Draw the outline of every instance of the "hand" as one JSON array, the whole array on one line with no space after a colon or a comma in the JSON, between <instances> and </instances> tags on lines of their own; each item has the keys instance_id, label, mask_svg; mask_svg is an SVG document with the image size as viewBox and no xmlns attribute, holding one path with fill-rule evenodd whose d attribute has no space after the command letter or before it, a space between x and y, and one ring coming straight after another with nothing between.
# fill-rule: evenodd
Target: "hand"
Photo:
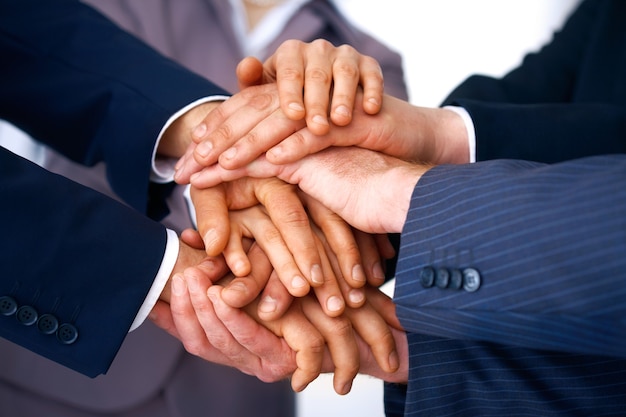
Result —
<instances>
[{"instance_id":1,"label":"hand","mask_svg":"<svg viewBox=\"0 0 626 417\"><path fill-rule=\"evenodd\" d=\"M430 167L425 165L409 163L380 153L353 147L344 148L331 148L308 156L294 163L283 165L274 165L265 158L261 157L245 167L237 170L226 170L217 164L209 168L204 173L203 181L207 181L209 185L245 176L264 178L274 176L292 184L297 184L302 191L319 201L354 227L362 231L372 233L401 233L409 208L412 194L419 179Z\"/></svg>"},{"instance_id":2,"label":"hand","mask_svg":"<svg viewBox=\"0 0 626 417\"><path fill-rule=\"evenodd\" d=\"M301 391L322 372L335 372L334 385L337 392L343 395L350 390L351 382L359 369L394 382L406 381L407 359L406 339L398 329L397 319L393 319L393 306L388 298L382 301L375 296L368 294L374 301L358 309L350 310L350 316L358 333L356 341L352 325L346 316L331 318L322 312L318 303L307 297L295 300L289 311L279 319L269 322L260 321L282 337L276 337L250 317L255 316L256 306L252 304L245 311L231 307L222 300L222 287L212 286L207 276L197 268L191 268L185 271L184 279L177 275L172 295L170 316L164 305L158 305L159 311L154 313L152 317L155 322L181 340L190 353L211 361L235 367L264 381L274 381L291 376L293 390ZM271 268L269 263L255 263L256 267ZM393 350L396 341L400 347L401 357ZM385 318L391 322L389 326L384 323Z\"/></svg>"},{"instance_id":3,"label":"hand","mask_svg":"<svg viewBox=\"0 0 626 417\"><path fill-rule=\"evenodd\" d=\"M361 237L362 244L358 245L352 231L343 220L322 206L308 199L308 211L316 223L322 227L332 247L340 261L342 286L340 291L332 271L323 272L322 259L326 254L318 248L311 223L294 186L277 179L262 180L245 178L238 181L223 184L219 187L200 190L192 188L191 192L198 220L198 229L202 235L209 255L215 256L223 251L228 265L236 276L246 275L250 270L250 263L241 245L241 237L254 238L270 257L278 275L289 292L295 296L302 296L309 292L309 285L316 287L316 293L329 315L338 315L343 311L344 299L354 308L363 303L363 292L357 289L367 281L380 284L384 278L377 253L365 244L367 238ZM228 299L232 306L243 306L252 301L266 284L245 279L237 280ZM275 304L277 315L284 311L288 304ZM361 252L365 255L368 262L368 268L364 268L361 261ZM269 297L275 302L286 297Z\"/></svg>"},{"instance_id":4,"label":"hand","mask_svg":"<svg viewBox=\"0 0 626 417\"><path fill-rule=\"evenodd\" d=\"M214 109L222 102L219 101L213 101L200 104L192 108L176 119L164 132L159 143L157 150L157 154L164 157L179 158L183 155L191 143L191 131L196 126Z\"/></svg>"},{"instance_id":5,"label":"hand","mask_svg":"<svg viewBox=\"0 0 626 417\"><path fill-rule=\"evenodd\" d=\"M359 373L364 373L384 379L390 382L406 382L408 378L408 347L405 335L395 317L395 309L391 300L379 291L369 288L368 293L368 302L362 307L355 309L349 308L343 317L329 317L320 310L319 304L310 297L305 297L295 300L289 311L279 319L271 321L257 320L282 337L296 352L297 368L291 377L292 387L297 392L301 391L322 372L334 372L334 390L341 395L350 392L353 379ZM249 338L240 330L239 320L247 313L227 305L221 297L221 286L213 286L208 289L208 295L212 302L215 314L231 332L232 336L243 343ZM198 314L199 322L203 321L202 314ZM254 314L254 309L246 309L250 314ZM399 351L395 350L395 345L399 346Z\"/></svg>"},{"instance_id":6,"label":"hand","mask_svg":"<svg viewBox=\"0 0 626 417\"><path fill-rule=\"evenodd\" d=\"M215 315L212 305L207 296L206 290L217 275L210 275L200 268L189 268L184 275L179 273L175 275L172 281L171 304L159 300L154 308L150 317L156 324L181 341L187 351L208 361L236 368L249 375L253 375L266 382L274 382L285 378L292 374L296 368L295 354L283 339L276 336L247 315L238 315L236 319L230 319L228 330ZM272 268L260 248L252 246L250 256L254 259L258 254L260 262L255 262L255 272L268 275ZM231 335L230 331L239 336L238 340ZM202 318L202 323L197 319L196 313Z\"/></svg>"},{"instance_id":7,"label":"hand","mask_svg":"<svg viewBox=\"0 0 626 417\"><path fill-rule=\"evenodd\" d=\"M355 49L347 45L336 47L326 40L319 39L309 43L296 40L289 40L283 43L269 59L263 64L255 58L249 57L241 61L236 69L241 89L254 85L277 82L282 110L289 119L299 120L306 116L306 124L313 133L318 135L327 133L329 126L327 114L335 125L344 126L350 122L356 93L359 86L363 87L362 105L367 114L374 114L378 112L382 103L383 87L382 71L377 61L371 57L359 54ZM329 108L329 99L332 94L332 100Z\"/></svg>"},{"instance_id":8,"label":"hand","mask_svg":"<svg viewBox=\"0 0 626 417\"><path fill-rule=\"evenodd\" d=\"M331 126L329 133L321 136L315 135L306 128L290 125L294 133L281 141L269 140L278 138L272 133L279 130L284 137L288 129L286 118L277 118L269 117L261 121L262 114L248 106L246 117L251 117L253 121L249 127L243 123L229 125L219 140L224 140L224 147L214 150L210 158L204 159L200 156L189 164L181 162L180 174L198 188L203 188L215 183L206 179L206 171L219 158L219 164L226 169L232 170L242 167L264 152L268 161L277 164L287 164L332 146L356 146L376 151L408 161L419 161L435 164L469 162L469 148L465 124L458 114L448 109L433 109L413 106L405 101L389 96L385 96L383 106L379 114L367 115L358 104L355 108L352 123L346 126ZM229 150L220 155L221 150L231 143L236 143Z\"/></svg>"},{"instance_id":9,"label":"hand","mask_svg":"<svg viewBox=\"0 0 626 417\"><path fill-rule=\"evenodd\" d=\"M159 299L165 302L169 302L171 294L171 285L173 278L177 275L182 273L184 269L192 266L200 269L207 277L211 277L212 280L217 281L228 273L228 268L222 257L208 257L203 249L202 242L197 238L197 234L190 229L182 232L179 241L179 251L176 260L169 278L161 294Z\"/></svg>"},{"instance_id":10,"label":"hand","mask_svg":"<svg viewBox=\"0 0 626 417\"><path fill-rule=\"evenodd\" d=\"M383 85L382 72L377 62L372 58L358 54L352 47L346 45L336 48L326 41L318 40L308 44L296 40L285 42L263 67L259 61L252 58L245 59L237 68L241 86L249 86L228 100L215 112L211 112L192 132L193 142L176 166L175 180L182 184L188 183L190 175L218 161L227 168L237 167L250 161L306 125L301 120L306 114L306 124L311 134L320 135L327 133L329 128L327 120L329 96L332 89L331 119L336 126L343 126L349 123L356 105L364 114L376 114L382 105ZM255 129L256 125L263 122L265 129ZM363 85L363 91L357 95L359 85ZM271 83L261 87L261 83Z\"/></svg>"}]
</instances>

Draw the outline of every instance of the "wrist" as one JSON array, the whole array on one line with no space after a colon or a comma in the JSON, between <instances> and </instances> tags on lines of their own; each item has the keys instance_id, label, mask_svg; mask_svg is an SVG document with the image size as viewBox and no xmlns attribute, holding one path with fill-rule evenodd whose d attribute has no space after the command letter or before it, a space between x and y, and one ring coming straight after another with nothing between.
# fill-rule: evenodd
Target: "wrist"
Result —
<instances>
[{"instance_id":1,"label":"wrist","mask_svg":"<svg viewBox=\"0 0 626 417\"><path fill-rule=\"evenodd\" d=\"M177 158L181 157L185 152L191 142L191 133L192 129L202 122L207 115L221 103L221 101L208 101L195 106L188 110L170 124L163 133L157 149L157 154L161 156Z\"/></svg>"},{"instance_id":2,"label":"wrist","mask_svg":"<svg viewBox=\"0 0 626 417\"><path fill-rule=\"evenodd\" d=\"M467 125L461 112L457 111L450 107L438 109L439 115L437 126L437 133L434 137L438 139L437 141L439 150L438 156L434 162L438 164L458 164L469 163L470 159L470 154L468 132Z\"/></svg>"},{"instance_id":3,"label":"wrist","mask_svg":"<svg viewBox=\"0 0 626 417\"><path fill-rule=\"evenodd\" d=\"M390 224L384 228L390 233L401 233L407 217L414 189L421 177L433 166L421 164L408 164L405 166L399 167L391 172L391 177L386 184L393 185L387 188L392 198L389 200L395 203L390 207L391 214L387 217L390 222Z\"/></svg>"}]
</instances>

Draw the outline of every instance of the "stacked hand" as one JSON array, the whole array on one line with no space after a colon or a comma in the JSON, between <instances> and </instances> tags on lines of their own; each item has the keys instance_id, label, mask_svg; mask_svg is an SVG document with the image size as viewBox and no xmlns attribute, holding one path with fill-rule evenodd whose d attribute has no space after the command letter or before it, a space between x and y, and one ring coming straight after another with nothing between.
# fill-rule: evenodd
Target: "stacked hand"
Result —
<instances>
[{"instance_id":1,"label":"stacked hand","mask_svg":"<svg viewBox=\"0 0 626 417\"><path fill-rule=\"evenodd\" d=\"M414 186L432 164L466 162L468 157L465 127L457 113L444 109L422 109L384 95L378 63L347 47L335 48L321 40L310 44L287 42L264 65L251 58L241 62L238 71L243 90L203 116L202 110L174 127L173 138L186 137L171 153L183 154L176 166L175 181L191 184L199 234L185 234L180 248L203 254L173 276L169 310L164 302L155 307L154 321L182 340L188 350L206 359L233 366L267 381L291 376L293 389L301 390L321 372L335 371L335 391L345 394L357 372L366 372L394 382L407 380L406 341L390 300L376 289L384 281L383 260L393 255L393 249L381 236L402 230Z\"/></svg>"}]
</instances>

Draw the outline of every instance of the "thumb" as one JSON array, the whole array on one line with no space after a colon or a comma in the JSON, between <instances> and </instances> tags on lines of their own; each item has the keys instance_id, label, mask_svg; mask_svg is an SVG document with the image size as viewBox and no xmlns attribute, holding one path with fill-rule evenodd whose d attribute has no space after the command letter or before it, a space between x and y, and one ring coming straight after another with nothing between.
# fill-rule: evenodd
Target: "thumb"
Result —
<instances>
[{"instance_id":1,"label":"thumb","mask_svg":"<svg viewBox=\"0 0 626 417\"><path fill-rule=\"evenodd\" d=\"M236 73L238 81L238 85L240 90L244 89L251 86L263 84L265 81L263 75L263 65L256 57L247 57L239 62L236 69Z\"/></svg>"}]
</instances>

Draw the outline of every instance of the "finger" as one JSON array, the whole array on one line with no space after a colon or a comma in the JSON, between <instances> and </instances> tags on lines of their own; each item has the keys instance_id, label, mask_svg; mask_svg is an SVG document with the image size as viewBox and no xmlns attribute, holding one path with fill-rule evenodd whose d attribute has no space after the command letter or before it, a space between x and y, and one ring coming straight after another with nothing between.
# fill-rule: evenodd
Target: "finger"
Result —
<instances>
[{"instance_id":1,"label":"finger","mask_svg":"<svg viewBox=\"0 0 626 417\"><path fill-rule=\"evenodd\" d=\"M368 287L367 290L368 303L372 306L385 321L389 325L399 330L404 331L404 330L396 314L396 304L385 294L376 288Z\"/></svg>"},{"instance_id":2,"label":"finger","mask_svg":"<svg viewBox=\"0 0 626 417\"><path fill-rule=\"evenodd\" d=\"M305 55L300 51L304 46L299 41L289 40L283 43L277 50L275 54L268 59L265 64L266 72L274 72L277 83L280 100L280 106L286 117L292 120L300 120L304 118L305 114L305 109L302 94L304 86L304 63L301 58Z\"/></svg>"},{"instance_id":3,"label":"finger","mask_svg":"<svg viewBox=\"0 0 626 417\"><path fill-rule=\"evenodd\" d=\"M268 282L273 269L268 258L258 245L253 244L247 254L251 264L251 271L249 275L244 277L236 277L225 286L221 293L221 299L230 306L236 308L240 308L245 306L257 298ZM280 286L284 288L281 282Z\"/></svg>"},{"instance_id":4,"label":"finger","mask_svg":"<svg viewBox=\"0 0 626 417\"><path fill-rule=\"evenodd\" d=\"M325 242L325 246L328 258L331 264L337 278L337 282L344 299L349 307L354 308L360 308L365 302L365 292L363 288L355 288L348 284L348 283L341 271L337 257L330 247Z\"/></svg>"},{"instance_id":5,"label":"finger","mask_svg":"<svg viewBox=\"0 0 626 417\"><path fill-rule=\"evenodd\" d=\"M366 281L366 276L361 263L361 253L355 239L355 234L350 226L340 217L313 198L301 192L300 196L305 200L308 211L315 224L322 230L325 240L328 244L330 249L338 259L341 273L343 277L352 288L359 288L365 285Z\"/></svg>"},{"instance_id":6,"label":"finger","mask_svg":"<svg viewBox=\"0 0 626 417\"><path fill-rule=\"evenodd\" d=\"M258 316L263 320L268 321L275 320L283 316L284 314L289 308L294 298L289 293L278 277L278 276L274 270L270 276L259 300L258 309Z\"/></svg>"},{"instance_id":7,"label":"finger","mask_svg":"<svg viewBox=\"0 0 626 417\"><path fill-rule=\"evenodd\" d=\"M250 261L243 247L244 232L243 232L240 224L236 220L236 216L232 215L231 220L230 237L226 246L223 251L223 255L232 273L237 277L241 277L249 274L251 269ZM250 238L253 236L246 236Z\"/></svg>"},{"instance_id":8,"label":"finger","mask_svg":"<svg viewBox=\"0 0 626 417\"><path fill-rule=\"evenodd\" d=\"M236 68L236 74L237 76L239 89L242 90L248 87L261 84L263 81L263 64L255 57L249 56L251 57L246 57L239 62Z\"/></svg>"},{"instance_id":9,"label":"finger","mask_svg":"<svg viewBox=\"0 0 626 417\"><path fill-rule=\"evenodd\" d=\"M271 84L248 87L231 97L211 112L192 132L193 139L197 144L193 154L195 161L202 166L208 166L214 164L222 153L250 131L258 124L279 108L278 94L275 85Z\"/></svg>"},{"instance_id":10,"label":"finger","mask_svg":"<svg viewBox=\"0 0 626 417\"><path fill-rule=\"evenodd\" d=\"M365 294L362 288L354 288L348 284L348 283L342 272L337 256L330 247L327 239L319 228L315 227L316 233L325 251L327 259L330 264L340 291L344 300L350 307L357 308L361 306L365 301Z\"/></svg>"},{"instance_id":11,"label":"finger","mask_svg":"<svg viewBox=\"0 0 626 417\"><path fill-rule=\"evenodd\" d=\"M204 249L204 243L200 235L196 229L187 228L182 231L180 236L181 240L187 244L195 249Z\"/></svg>"},{"instance_id":12,"label":"finger","mask_svg":"<svg viewBox=\"0 0 626 417\"><path fill-rule=\"evenodd\" d=\"M254 239L268 257L273 267L276 271L281 281L292 295L298 297L302 296L308 293L310 288L310 284L305 275L298 266L289 248L286 244L280 232L259 205L249 209L236 211L231 214L233 221L239 224L245 232L247 237Z\"/></svg>"},{"instance_id":13,"label":"finger","mask_svg":"<svg viewBox=\"0 0 626 417\"><path fill-rule=\"evenodd\" d=\"M376 361L383 371L388 372L394 372L398 369L399 363L399 359L391 329L383 317L369 302L362 307L357 309L350 309L346 310L346 314L355 330L370 347ZM374 292L368 292L368 302L370 297L374 297ZM390 299L387 298L388 303L392 303ZM379 291L379 295L386 296Z\"/></svg>"},{"instance_id":14,"label":"finger","mask_svg":"<svg viewBox=\"0 0 626 417\"><path fill-rule=\"evenodd\" d=\"M274 333L282 335L291 348L296 352L296 360L297 368L291 378L291 383L292 389L296 392L300 392L321 373L322 366L325 349L325 343L324 339L316 327L311 324L304 315L300 314L300 310L296 309L290 309L279 322L269 322L265 324L273 329Z\"/></svg>"},{"instance_id":15,"label":"finger","mask_svg":"<svg viewBox=\"0 0 626 417\"><path fill-rule=\"evenodd\" d=\"M336 143L329 135L316 135L307 128L297 131L284 139L279 143L269 149L266 153L267 160L272 163L278 165L290 163L297 161L310 154L318 152L332 145L340 145L340 143Z\"/></svg>"},{"instance_id":16,"label":"finger","mask_svg":"<svg viewBox=\"0 0 626 417\"><path fill-rule=\"evenodd\" d=\"M302 307L305 314L323 336L326 343L335 366L333 382L334 388L337 393L342 395L346 394L350 391L353 380L357 374L359 369L359 355L351 324L345 317L329 317L320 310L318 305L314 301L307 297L302 299Z\"/></svg>"},{"instance_id":17,"label":"finger","mask_svg":"<svg viewBox=\"0 0 626 417\"><path fill-rule=\"evenodd\" d=\"M180 339L180 336L175 326L169 304L158 299L156 303L149 315L149 319L156 325L167 332L169 334L178 339Z\"/></svg>"},{"instance_id":18,"label":"finger","mask_svg":"<svg viewBox=\"0 0 626 417\"><path fill-rule=\"evenodd\" d=\"M333 81L332 64L328 58L332 53L334 46L326 40L319 39L310 43L311 52L307 56L304 83L304 104L306 111L306 122L307 126L312 133L316 135L322 135L328 133L329 127L328 115L331 90L331 86Z\"/></svg>"},{"instance_id":19,"label":"finger","mask_svg":"<svg viewBox=\"0 0 626 417\"><path fill-rule=\"evenodd\" d=\"M368 283L377 288L385 282L385 274L377 240L376 235L373 235L354 229L354 237L357 242L361 255L362 262L364 266L365 273Z\"/></svg>"},{"instance_id":20,"label":"finger","mask_svg":"<svg viewBox=\"0 0 626 417\"><path fill-rule=\"evenodd\" d=\"M257 369L259 359L254 355L238 343L217 317L213 308L213 304L206 294L211 284L202 274L197 273L197 270L190 268L185 271L185 280L187 284L189 295L193 309L203 330L203 334L198 336L199 339L205 339L201 342L201 346L208 342L211 346L227 359L230 365L235 367L246 373L251 374L253 369Z\"/></svg>"},{"instance_id":21,"label":"finger","mask_svg":"<svg viewBox=\"0 0 626 417\"><path fill-rule=\"evenodd\" d=\"M242 310L228 305L221 296L224 290L217 286L208 288L207 294L212 303L216 316L228 330L236 342L258 358L258 370L256 376L264 382L274 382L289 376L296 370L296 354L283 339L279 338L257 322Z\"/></svg>"},{"instance_id":22,"label":"finger","mask_svg":"<svg viewBox=\"0 0 626 417\"><path fill-rule=\"evenodd\" d=\"M322 267L324 279L324 284L314 288L315 295L326 314L331 317L336 317L343 313L345 306L345 301L343 297L342 290L340 289L338 280L334 273L329 260L326 256L322 256ZM325 253L324 247L321 241L318 238L317 242L320 253Z\"/></svg>"},{"instance_id":23,"label":"finger","mask_svg":"<svg viewBox=\"0 0 626 417\"><path fill-rule=\"evenodd\" d=\"M240 135L238 140L221 154L218 159L219 164L228 169L235 169L249 163L272 147L304 126L304 122L291 120L282 112L277 110L249 130L246 134Z\"/></svg>"},{"instance_id":24,"label":"finger","mask_svg":"<svg viewBox=\"0 0 626 417\"><path fill-rule=\"evenodd\" d=\"M361 63L359 71L363 88L363 99L362 106L366 113L371 114L377 114L380 110L382 106L384 87L383 75L382 70L379 64L374 58L367 56L361 56Z\"/></svg>"},{"instance_id":25,"label":"finger","mask_svg":"<svg viewBox=\"0 0 626 417\"><path fill-rule=\"evenodd\" d=\"M322 274L320 255L307 213L304 208L297 192L297 188L280 180L274 178L272 179L250 180L249 184L254 187L255 194L258 200L265 208L275 226L284 240L297 265L312 286L318 286L324 284L324 278Z\"/></svg>"},{"instance_id":26,"label":"finger","mask_svg":"<svg viewBox=\"0 0 626 417\"><path fill-rule=\"evenodd\" d=\"M177 162L175 166L174 179L178 184L188 184L190 180L190 176L195 173L200 171L203 167L202 165L198 164L195 160L193 156L197 144L192 141L183 155Z\"/></svg>"},{"instance_id":27,"label":"finger","mask_svg":"<svg viewBox=\"0 0 626 417\"><path fill-rule=\"evenodd\" d=\"M200 189L192 186L190 190L196 217L197 228L204 242L205 250L209 256L216 256L222 252L227 244L230 231L230 225L227 202L224 188L220 186L210 188Z\"/></svg>"},{"instance_id":28,"label":"finger","mask_svg":"<svg viewBox=\"0 0 626 417\"><path fill-rule=\"evenodd\" d=\"M333 87L332 96L332 100L330 108L330 114L331 120L335 125L344 126L348 124L352 119L352 112L354 108L356 92L359 87L359 55L354 48L348 45L341 45L336 51L337 59L333 62L332 71Z\"/></svg>"},{"instance_id":29,"label":"finger","mask_svg":"<svg viewBox=\"0 0 626 417\"><path fill-rule=\"evenodd\" d=\"M208 341L203 328L197 318L198 317L191 302L189 293L186 282L182 274L176 274L172 279L172 294L170 302L171 316L176 330L174 335L181 341L185 349L190 353L208 360L212 360L218 363L226 364L228 359L219 352L214 350Z\"/></svg>"}]
</instances>

